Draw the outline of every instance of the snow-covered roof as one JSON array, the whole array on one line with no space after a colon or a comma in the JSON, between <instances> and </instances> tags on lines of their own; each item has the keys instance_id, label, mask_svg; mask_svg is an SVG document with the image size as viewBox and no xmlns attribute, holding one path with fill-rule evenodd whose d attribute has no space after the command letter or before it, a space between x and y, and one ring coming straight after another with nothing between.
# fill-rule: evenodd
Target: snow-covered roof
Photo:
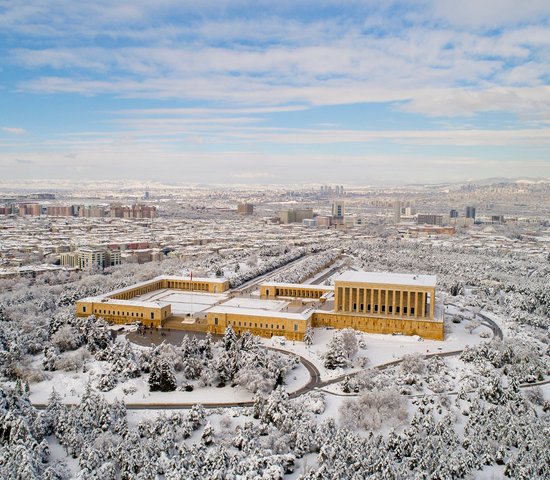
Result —
<instances>
[{"instance_id":1,"label":"snow-covered roof","mask_svg":"<svg viewBox=\"0 0 550 480\"><path fill-rule=\"evenodd\" d=\"M278 318L292 320L305 320L309 319L314 311L313 309L309 309L301 313L293 313L272 311L260 309L254 309L235 307L221 305L212 308L208 310L208 313L231 314L237 314L242 316L259 317L265 317Z\"/></svg>"},{"instance_id":2,"label":"snow-covered roof","mask_svg":"<svg viewBox=\"0 0 550 480\"><path fill-rule=\"evenodd\" d=\"M190 277L186 276L163 275L157 276L149 280L144 281L129 285L129 286L117 289L109 292L104 295L106 296L110 296L126 292L126 291L145 286L157 281L167 280L184 281L191 281ZM216 283L221 284L227 281L224 277L221 278L193 277L192 282L199 282Z\"/></svg>"},{"instance_id":3,"label":"snow-covered roof","mask_svg":"<svg viewBox=\"0 0 550 480\"><path fill-rule=\"evenodd\" d=\"M223 277L197 277L193 276L192 279L188 276L164 275L153 278L153 280L163 280L161 279L171 280L190 281L197 282L220 283L218 284L224 283L228 280Z\"/></svg>"},{"instance_id":4,"label":"snow-covered roof","mask_svg":"<svg viewBox=\"0 0 550 480\"><path fill-rule=\"evenodd\" d=\"M107 306L114 306L118 305L123 306L132 306L148 308L161 308L171 304L166 302L145 302L135 301L131 299L127 300L114 299L103 296L96 296L94 297L88 297L78 300L81 302L87 302L106 305Z\"/></svg>"},{"instance_id":5,"label":"snow-covered roof","mask_svg":"<svg viewBox=\"0 0 550 480\"><path fill-rule=\"evenodd\" d=\"M330 291L334 290L334 287L322 285L293 283L271 282L261 283L261 286L271 286L289 288L314 289L319 290Z\"/></svg>"},{"instance_id":6,"label":"snow-covered roof","mask_svg":"<svg viewBox=\"0 0 550 480\"><path fill-rule=\"evenodd\" d=\"M400 273L370 272L356 271L347 271L335 278L335 282L346 282L367 283L414 286L429 287L436 287L437 277L434 275L406 274Z\"/></svg>"}]
</instances>

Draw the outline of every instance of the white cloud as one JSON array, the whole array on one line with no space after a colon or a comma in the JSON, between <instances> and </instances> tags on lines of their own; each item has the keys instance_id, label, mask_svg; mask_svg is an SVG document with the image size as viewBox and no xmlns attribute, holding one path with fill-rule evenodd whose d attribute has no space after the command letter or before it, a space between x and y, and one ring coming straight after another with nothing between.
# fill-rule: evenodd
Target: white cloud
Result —
<instances>
[{"instance_id":1,"label":"white cloud","mask_svg":"<svg viewBox=\"0 0 550 480\"><path fill-rule=\"evenodd\" d=\"M478 90L474 89L450 89L419 92L407 103L401 106L403 110L435 116L468 116L480 112L512 112L520 114L537 113L541 114L550 110L550 86L539 86L535 87L496 87Z\"/></svg>"},{"instance_id":2,"label":"white cloud","mask_svg":"<svg viewBox=\"0 0 550 480\"><path fill-rule=\"evenodd\" d=\"M12 127L2 126L0 129L1 130L7 133L18 135L26 134L27 132L25 129L17 127Z\"/></svg>"},{"instance_id":3,"label":"white cloud","mask_svg":"<svg viewBox=\"0 0 550 480\"><path fill-rule=\"evenodd\" d=\"M462 0L458 2L454 0L434 0L433 7L436 16L443 19L452 24L467 28L478 27L490 27L519 24L527 22L539 21L550 17L550 6L547 0L528 0L524 1L510 0Z\"/></svg>"}]
</instances>

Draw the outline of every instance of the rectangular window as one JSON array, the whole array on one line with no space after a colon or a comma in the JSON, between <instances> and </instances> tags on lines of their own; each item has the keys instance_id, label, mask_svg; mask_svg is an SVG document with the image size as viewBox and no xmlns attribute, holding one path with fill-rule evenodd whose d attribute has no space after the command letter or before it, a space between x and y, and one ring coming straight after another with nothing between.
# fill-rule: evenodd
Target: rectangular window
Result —
<instances>
[{"instance_id":1,"label":"rectangular window","mask_svg":"<svg viewBox=\"0 0 550 480\"><path fill-rule=\"evenodd\" d=\"M154 318L154 312L151 312L150 315L150 319L153 320Z\"/></svg>"},{"instance_id":2,"label":"rectangular window","mask_svg":"<svg viewBox=\"0 0 550 480\"><path fill-rule=\"evenodd\" d=\"M410 310L411 315L414 315L415 311L415 308L413 307L411 307Z\"/></svg>"},{"instance_id":3,"label":"rectangular window","mask_svg":"<svg viewBox=\"0 0 550 480\"><path fill-rule=\"evenodd\" d=\"M214 319L214 324L217 325L218 325L218 319L216 316Z\"/></svg>"},{"instance_id":4,"label":"rectangular window","mask_svg":"<svg viewBox=\"0 0 550 480\"><path fill-rule=\"evenodd\" d=\"M381 311L384 312L385 312L385 305L382 305L381 307Z\"/></svg>"},{"instance_id":5,"label":"rectangular window","mask_svg":"<svg viewBox=\"0 0 550 480\"><path fill-rule=\"evenodd\" d=\"M86 306L83 307L83 312L86 313Z\"/></svg>"},{"instance_id":6,"label":"rectangular window","mask_svg":"<svg viewBox=\"0 0 550 480\"><path fill-rule=\"evenodd\" d=\"M294 331L298 331L298 324L294 324Z\"/></svg>"}]
</instances>

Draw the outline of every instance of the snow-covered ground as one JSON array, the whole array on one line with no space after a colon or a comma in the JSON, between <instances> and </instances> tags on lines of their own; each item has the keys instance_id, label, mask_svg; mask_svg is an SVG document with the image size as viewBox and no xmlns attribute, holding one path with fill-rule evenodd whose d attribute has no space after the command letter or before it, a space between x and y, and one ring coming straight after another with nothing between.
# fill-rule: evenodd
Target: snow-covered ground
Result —
<instances>
[{"instance_id":1,"label":"snow-covered ground","mask_svg":"<svg viewBox=\"0 0 550 480\"><path fill-rule=\"evenodd\" d=\"M144 375L135 379L130 379L123 383L119 384L109 392L101 393L108 401L121 400L128 404L166 404L168 408L170 404L195 403L205 404L228 403L237 403L251 401L254 395L244 388L226 386L222 388L212 387L196 387L190 392L177 390L172 392L149 392L148 375ZM95 361L87 362L85 374L81 372L73 373L60 371L48 372L49 379L31 385L30 396L31 402L35 404L46 404L53 389L61 395L63 403L72 404L79 402L88 381L97 382L98 377L108 366L108 362ZM295 368L287 373L284 386L288 392L294 392L309 382L310 376L304 365L300 364Z\"/></svg>"},{"instance_id":2,"label":"snow-covered ground","mask_svg":"<svg viewBox=\"0 0 550 480\"><path fill-rule=\"evenodd\" d=\"M414 353L427 354L450 352L461 350L468 345L474 345L487 340L483 335L489 334L489 338L493 336L491 330L485 326L480 326L471 333L466 329L467 321L462 321L459 325L446 320L445 325L445 341L424 340L416 336L391 335L373 334L357 332L357 339L363 341L366 346L366 349L359 349L351 368L343 369L329 370L324 367L324 354L331 339L340 330L324 328L314 328L313 344L309 347L303 342L285 341L283 345L278 339L263 339L264 344L301 355L313 363L320 371L322 380L326 380L359 370L365 357L369 359L368 367L375 367L401 358L405 355Z\"/></svg>"},{"instance_id":3,"label":"snow-covered ground","mask_svg":"<svg viewBox=\"0 0 550 480\"><path fill-rule=\"evenodd\" d=\"M150 292L136 297L132 300L147 302L156 301L163 305L170 304L172 307L172 313L178 315L194 314L205 310L228 298L225 294L214 294L198 292L182 292L181 290L169 289L163 289Z\"/></svg>"}]
</instances>

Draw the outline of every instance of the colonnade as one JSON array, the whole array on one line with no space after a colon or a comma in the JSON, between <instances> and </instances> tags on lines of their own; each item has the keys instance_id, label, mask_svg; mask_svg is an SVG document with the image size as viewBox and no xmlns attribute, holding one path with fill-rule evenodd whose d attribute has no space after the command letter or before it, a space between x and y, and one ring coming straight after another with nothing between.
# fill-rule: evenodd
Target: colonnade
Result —
<instances>
[{"instance_id":1,"label":"colonnade","mask_svg":"<svg viewBox=\"0 0 550 480\"><path fill-rule=\"evenodd\" d=\"M336 311L356 313L419 318L426 318L433 319L434 315L434 301L435 291L387 288L371 288L347 286L337 286L336 290L335 307Z\"/></svg>"}]
</instances>

